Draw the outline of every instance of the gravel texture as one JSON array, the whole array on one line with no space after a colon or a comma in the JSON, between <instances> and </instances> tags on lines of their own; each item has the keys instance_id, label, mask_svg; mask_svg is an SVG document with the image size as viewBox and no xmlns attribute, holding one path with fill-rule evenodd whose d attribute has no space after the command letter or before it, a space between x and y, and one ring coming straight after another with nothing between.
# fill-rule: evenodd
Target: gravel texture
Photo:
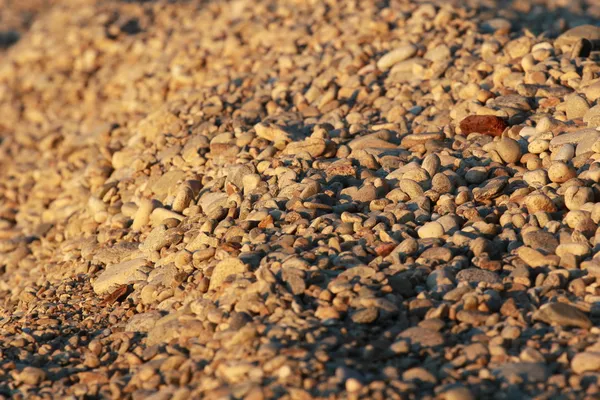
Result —
<instances>
[{"instance_id":1,"label":"gravel texture","mask_svg":"<svg viewBox=\"0 0 600 400\"><path fill-rule=\"evenodd\" d=\"M600 397L600 35L600 3L594 0L444 1L245 1L136 1L96 0L0 1L0 397L19 399L345 399L596 399Z\"/></svg>"}]
</instances>

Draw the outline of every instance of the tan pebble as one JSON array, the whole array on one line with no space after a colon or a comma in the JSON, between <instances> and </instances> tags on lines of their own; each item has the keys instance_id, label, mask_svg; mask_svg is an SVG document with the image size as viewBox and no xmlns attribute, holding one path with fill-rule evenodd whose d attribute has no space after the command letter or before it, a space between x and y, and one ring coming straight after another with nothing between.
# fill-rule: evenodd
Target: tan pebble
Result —
<instances>
[{"instance_id":1,"label":"tan pebble","mask_svg":"<svg viewBox=\"0 0 600 400\"><path fill-rule=\"evenodd\" d=\"M179 213L183 212L189 205L193 197L193 192L191 188L187 186L183 186L183 187L179 189L175 198L172 205L172 210Z\"/></svg>"},{"instance_id":2,"label":"tan pebble","mask_svg":"<svg viewBox=\"0 0 600 400\"><path fill-rule=\"evenodd\" d=\"M575 177L576 175L576 170L571 166L565 163L566 162L557 161L552 163L548 169L548 176L551 181L557 183L563 183Z\"/></svg>"},{"instance_id":3,"label":"tan pebble","mask_svg":"<svg viewBox=\"0 0 600 400\"><path fill-rule=\"evenodd\" d=\"M135 231L139 231L140 230L149 223L151 214L154 208L154 205L152 201L148 199L143 199L140 204L135 214L131 228Z\"/></svg>"},{"instance_id":4,"label":"tan pebble","mask_svg":"<svg viewBox=\"0 0 600 400\"><path fill-rule=\"evenodd\" d=\"M571 186L565 191L564 196L565 206L570 210L578 210L586 203L594 201L594 193L592 188L589 187Z\"/></svg>"},{"instance_id":5,"label":"tan pebble","mask_svg":"<svg viewBox=\"0 0 600 400\"><path fill-rule=\"evenodd\" d=\"M438 238L444 236L444 227L439 223L434 221L425 224L420 228L418 230L418 234L420 238Z\"/></svg>"},{"instance_id":6,"label":"tan pebble","mask_svg":"<svg viewBox=\"0 0 600 400\"><path fill-rule=\"evenodd\" d=\"M529 214L534 214L540 211L551 212L556 212L557 209L556 206L549 197L542 193L532 193L525 198L525 204L528 210Z\"/></svg>"}]
</instances>

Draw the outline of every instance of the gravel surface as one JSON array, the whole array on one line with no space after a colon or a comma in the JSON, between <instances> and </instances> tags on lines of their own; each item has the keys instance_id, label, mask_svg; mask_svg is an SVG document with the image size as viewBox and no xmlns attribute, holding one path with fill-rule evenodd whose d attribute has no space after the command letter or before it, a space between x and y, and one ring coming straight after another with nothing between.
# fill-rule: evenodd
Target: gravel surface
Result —
<instances>
[{"instance_id":1,"label":"gravel surface","mask_svg":"<svg viewBox=\"0 0 600 400\"><path fill-rule=\"evenodd\" d=\"M442 1L237 0L233 1L0 0L0 399L248 399L600 399L600 36L600 4L596 0Z\"/></svg>"}]
</instances>

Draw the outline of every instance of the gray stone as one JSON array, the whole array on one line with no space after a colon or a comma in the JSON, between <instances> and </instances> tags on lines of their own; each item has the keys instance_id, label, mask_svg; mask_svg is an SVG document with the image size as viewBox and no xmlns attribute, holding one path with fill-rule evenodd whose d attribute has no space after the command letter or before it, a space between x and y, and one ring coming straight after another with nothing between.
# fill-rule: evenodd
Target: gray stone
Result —
<instances>
[{"instance_id":1,"label":"gray stone","mask_svg":"<svg viewBox=\"0 0 600 400\"><path fill-rule=\"evenodd\" d=\"M476 284L483 282L493 284L502 282L500 277L494 272L477 268L468 268L460 271L456 276L456 280Z\"/></svg>"}]
</instances>

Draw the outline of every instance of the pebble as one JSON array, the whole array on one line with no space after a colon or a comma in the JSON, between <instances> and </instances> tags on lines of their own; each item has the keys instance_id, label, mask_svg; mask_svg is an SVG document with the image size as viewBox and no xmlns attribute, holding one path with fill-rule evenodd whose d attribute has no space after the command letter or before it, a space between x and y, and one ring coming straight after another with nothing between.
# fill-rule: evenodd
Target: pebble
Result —
<instances>
[{"instance_id":1,"label":"pebble","mask_svg":"<svg viewBox=\"0 0 600 400\"><path fill-rule=\"evenodd\" d=\"M228 277L232 275L243 274L247 269L247 267L241 260L233 258L229 258L221 261L216 265L211 276L209 290L217 290Z\"/></svg>"},{"instance_id":2,"label":"pebble","mask_svg":"<svg viewBox=\"0 0 600 400\"><path fill-rule=\"evenodd\" d=\"M377 63L377 68L383 71L389 69L396 64L402 61L406 60L410 58L416 54L417 50L416 46L411 44L407 44L399 47L385 54Z\"/></svg>"},{"instance_id":3,"label":"pebble","mask_svg":"<svg viewBox=\"0 0 600 400\"><path fill-rule=\"evenodd\" d=\"M573 358L571 362L571 369L577 374L581 374L590 371L596 371L600 370L600 352L591 352L584 352L576 354Z\"/></svg>"},{"instance_id":4,"label":"pebble","mask_svg":"<svg viewBox=\"0 0 600 400\"><path fill-rule=\"evenodd\" d=\"M521 378L525 382L529 382L529 383L545 381L548 378L549 374L548 368L542 363L516 362L518 363L510 363L504 364L494 370L494 374L503 379L509 380L513 377Z\"/></svg>"},{"instance_id":5,"label":"pebble","mask_svg":"<svg viewBox=\"0 0 600 400\"><path fill-rule=\"evenodd\" d=\"M43 369L34 367L25 367L18 375L18 379L22 382L28 385L38 385L43 382L46 378L46 373Z\"/></svg>"},{"instance_id":6,"label":"pebble","mask_svg":"<svg viewBox=\"0 0 600 400\"><path fill-rule=\"evenodd\" d=\"M144 258L136 258L136 259L125 261L121 263L108 266L98 277L92 284L93 289L96 294L105 294L110 292L119 286L131 283L137 281L145 281L148 275L149 269L147 260Z\"/></svg>"},{"instance_id":7,"label":"pebble","mask_svg":"<svg viewBox=\"0 0 600 400\"><path fill-rule=\"evenodd\" d=\"M496 146L496 149L503 161L510 164L515 163L520 159L522 154L520 146L518 142L512 139L507 137L502 137Z\"/></svg>"},{"instance_id":8,"label":"pebble","mask_svg":"<svg viewBox=\"0 0 600 400\"><path fill-rule=\"evenodd\" d=\"M565 398L596 395L598 316L598 193L600 155L597 9L587 0L572 0L559 12L551 1L513 2L481 8L452 3L406 1L392 4L265 2L212 2L203 8L192 2L64 2L33 7L28 2L7 2L0 13L0 120L2 165L0 190L1 330L4 396L35 398L125 397L140 398L373 398ZM74 382L61 382L75 370Z\"/></svg>"},{"instance_id":9,"label":"pebble","mask_svg":"<svg viewBox=\"0 0 600 400\"><path fill-rule=\"evenodd\" d=\"M533 318L537 320L540 320L549 324L556 324L567 327L578 327L584 329L588 329L592 327L592 324L588 317L581 311L575 307L564 303L549 303L542 306L539 310L534 313Z\"/></svg>"},{"instance_id":10,"label":"pebble","mask_svg":"<svg viewBox=\"0 0 600 400\"><path fill-rule=\"evenodd\" d=\"M420 238L438 238L444 236L444 230L443 226L439 223L434 221L435 222L430 222L424 225L418 230L418 234Z\"/></svg>"}]
</instances>

